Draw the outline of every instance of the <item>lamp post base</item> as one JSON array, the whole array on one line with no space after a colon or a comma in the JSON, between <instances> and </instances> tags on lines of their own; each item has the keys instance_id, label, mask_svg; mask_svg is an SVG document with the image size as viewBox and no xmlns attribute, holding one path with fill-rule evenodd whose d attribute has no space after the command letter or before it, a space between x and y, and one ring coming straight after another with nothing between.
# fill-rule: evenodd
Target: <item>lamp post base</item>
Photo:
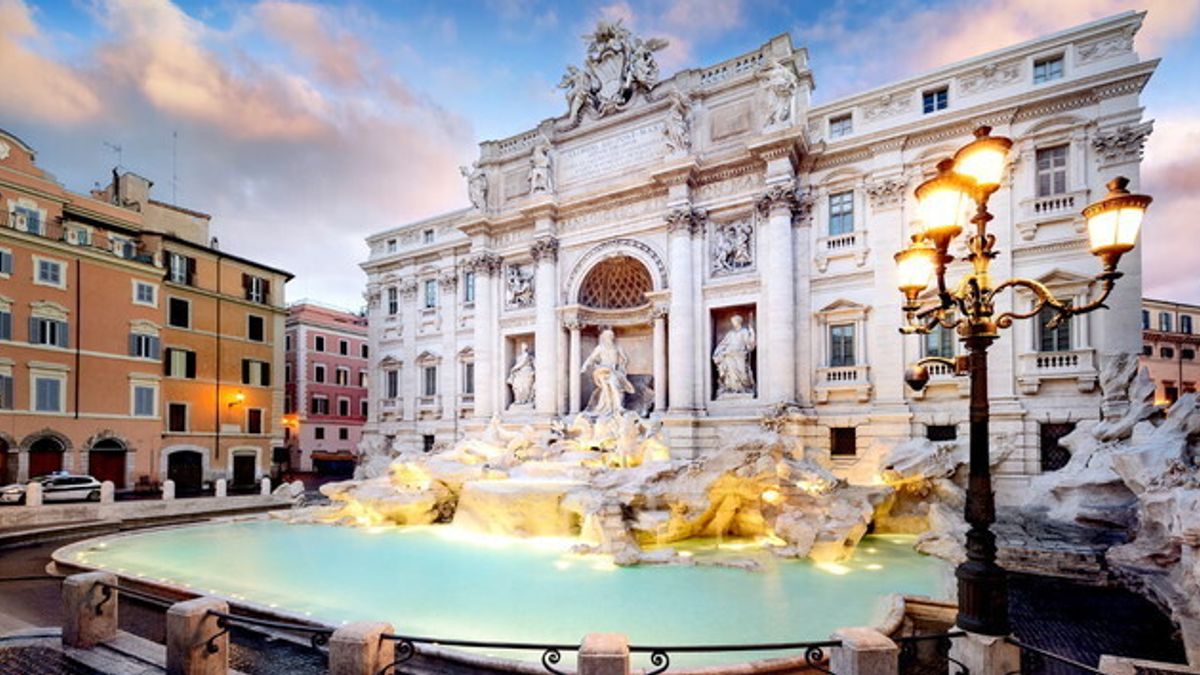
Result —
<instances>
[{"instance_id":1,"label":"lamp post base","mask_svg":"<svg viewBox=\"0 0 1200 675\"><path fill-rule=\"evenodd\" d=\"M1011 629L1008 617L1007 594L1007 579L1005 571L997 565L968 560L957 567L955 574L958 581L958 602L959 610L955 624L963 630L983 635L1002 636L1010 634Z\"/></svg>"}]
</instances>

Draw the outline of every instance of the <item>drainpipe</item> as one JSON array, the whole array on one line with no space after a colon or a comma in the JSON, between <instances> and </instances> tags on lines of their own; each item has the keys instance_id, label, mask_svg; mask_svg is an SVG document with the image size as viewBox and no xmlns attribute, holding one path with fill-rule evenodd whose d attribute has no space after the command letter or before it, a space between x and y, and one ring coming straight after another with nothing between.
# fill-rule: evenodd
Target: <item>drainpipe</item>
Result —
<instances>
[{"instance_id":1,"label":"drainpipe","mask_svg":"<svg viewBox=\"0 0 1200 675\"><path fill-rule=\"evenodd\" d=\"M214 410L215 422L213 462L220 462L220 443L222 415L220 395L221 379L221 310L221 254L217 251L216 274L216 305L215 338L215 361ZM215 471L214 467L210 466L210 471Z\"/></svg>"},{"instance_id":2,"label":"drainpipe","mask_svg":"<svg viewBox=\"0 0 1200 675\"><path fill-rule=\"evenodd\" d=\"M76 309L74 362L75 382L73 400L74 418L79 420L79 407L81 375L80 371L81 363L81 344L80 346L82 321L81 284L81 260L77 255L75 259L75 301Z\"/></svg>"}]
</instances>

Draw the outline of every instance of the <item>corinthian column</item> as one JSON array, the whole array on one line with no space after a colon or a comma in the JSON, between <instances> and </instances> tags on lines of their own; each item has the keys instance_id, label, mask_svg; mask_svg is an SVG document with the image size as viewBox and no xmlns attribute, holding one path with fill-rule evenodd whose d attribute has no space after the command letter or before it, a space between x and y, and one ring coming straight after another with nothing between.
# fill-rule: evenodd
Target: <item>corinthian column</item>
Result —
<instances>
[{"instance_id":1,"label":"corinthian column","mask_svg":"<svg viewBox=\"0 0 1200 675\"><path fill-rule=\"evenodd\" d=\"M456 268L450 267L442 272L439 276L440 295L443 345L443 356L439 375L440 381L439 388L442 398L442 419L453 420L458 414L459 371L457 356L457 345L458 299L457 295L458 277Z\"/></svg>"},{"instance_id":2,"label":"corinthian column","mask_svg":"<svg viewBox=\"0 0 1200 675\"><path fill-rule=\"evenodd\" d=\"M669 253L670 293L668 332L669 353L668 360L668 398L670 411L690 412L696 409L693 363L695 356L695 332L693 326L694 305L693 301L695 278L693 263L692 239L705 218L705 212L686 207L672 210L666 217L669 236Z\"/></svg>"},{"instance_id":3,"label":"corinthian column","mask_svg":"<svg viewBox=\"0 0 1200 675\"><path fill-rule=\"evenodd\" d=\"M536 313L534 346L535 380L535 412L550 416L556 412L556 400L558 369L555 364L558 328L555 309L557 293L556 268L558 240L550 235L536 241L530 250L535 266L535 295Z\"/></svg>"},{"instance_id":4,"label":"corinthian column","mask_svg":"<svg viewBox=\"0 0 1200 675\"><path fill-rule=\"evenodd\" d=\"M495 403L496 381L496 356L494 352L494 341L497 319L496 308L497 288L501 259L496 254L485 252L474 257L470 263L476 274L476 295L475 299L476 313L474 327L475 373L475 403L474 412L477 417L490 418L496 411Z\"/></svg>"},{"instance_id":5,"label":"corinthian column","mask_svg":"<svg viewBox=\"0 0 1200 675\"><path fill-rule=\"evenodd\" d=\"M789 402L796 400L795 309L795 272L792 232L793 208L798 204L795 189L789 184L771 186L757 202L761 223L765 221L762 276L763 291L761 296L763 304L758 329L761 354L760 381L763 399L766 403Z\"/></svg>"}]
</instances>

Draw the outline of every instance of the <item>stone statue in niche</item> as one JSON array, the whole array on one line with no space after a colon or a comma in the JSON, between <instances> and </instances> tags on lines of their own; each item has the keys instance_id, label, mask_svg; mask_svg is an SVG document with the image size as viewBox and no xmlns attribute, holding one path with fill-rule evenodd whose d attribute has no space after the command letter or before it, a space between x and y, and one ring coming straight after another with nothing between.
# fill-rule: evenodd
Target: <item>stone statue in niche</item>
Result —
<instances>
[{"instance_id":1,"label":"stone statue in niche","mask_svg":"<svg viewBox=\"0 0 1200 675\"><path fill-rule=\"evenodd\" d=\"M690 130L689 119L690 109L684 97L674 92L671 96L671 105L668 111L663 132L665 139L666 151L668 155L679 155L686 154L690 149Z\"/></svg>"},{"instance_id":2,"label":"stone statue in niche","mask_svg":"<svg viewBox=\"0 0 1200 675\"><path fill-rule=\"evenodd\" d=\"M731 328L722 338L714 350L712 358L717 370L718 388L716 396L753 394L756 385L751 363L751 355L756 346L756 337L753 328L744 325L742 316L734 314L730 320Z\"/></svg>"},{"instance_id":3,"label":"stone statue in niche","mask_svg":"<svg viewBox=\"0 0 1200 675\"><path fill-rule=\"evenodd\" d=\"M486 209L488 188L486 172L476 162L470 167L460 166L460 173L468 180L468 194L470 202L474 208L481 211Z\"/></svg>"},{"instance_id":4,"label":"stone statue in niche","mask_svg":"<svg viewBox=\"0 0 1200 675\"><path fill-rule=\"evenodd\" d=\"M582 365L581 375L591 369L595 388L586 410L601 416L608 415L618 415L625 410L624 401L625 394L634 393L635 389L626 376L628 357L624 351L616 344L615 335L611 329L604 329L600 334L598 344Z\"/></svg>"},{"instance_id":5,"label":"stone statue in niche","mask_svg":"<svg viewBox=\"0 0 1200 675\"><path fill-rule=\"evenodd\" d=\"M512 390L513 398L512 407L527 406L533 404L534 396L536 375L533 356L530 351L527 343L521 342L518 348L518 353L513 364L508 373L507 382Z\"/></svg>"},{"instance_id":6,"label":"stone statue in niche","mask_svg":"<svg viewBox=\"0 0 1200 675\"><path fill-rule=\"evenodd\" d=\"M534 302L534 289L532 277L532 271L528 271L519 265L508 265L506 281L509 306L519 308L532 306Z\"/></svg>"},{"instance_id":7,"label":"stone statue in niche","mask_svg":"<svg viewBox=\"0 0 1200 675\"><path fill-rule=\"evenodd\" d=\"M763 82L766 93L766 108L767 114L763 129L770 129L780 127L790 123L792 118L793 100L797 84L797 78L793 71L781 61L775 61L758 73L758 78Z\"/></svg>"},{"instance_id":8,"label":"stone statue in niche","mask_svg":"<svg viewBox=\"0 0 1200 675\"><path fill-rule=\"evenodd\" d=\"M549 144L544 141L534 146L531 154L529 180L531 194L551 192L551 161L549 153L550 149Z\"/></svg>"},{"instance_id":9,"label":"stone statue in niche","mask_svg":"<svg viewBox=\"0 0 1200 675\"><path fill-rule=\"evenodd\" d=\"M715 226L712 254L712 267L714 274L734 273L750 268L754 261L754 227L751 218L744 218Z\"/></svg>"}]
</instances>

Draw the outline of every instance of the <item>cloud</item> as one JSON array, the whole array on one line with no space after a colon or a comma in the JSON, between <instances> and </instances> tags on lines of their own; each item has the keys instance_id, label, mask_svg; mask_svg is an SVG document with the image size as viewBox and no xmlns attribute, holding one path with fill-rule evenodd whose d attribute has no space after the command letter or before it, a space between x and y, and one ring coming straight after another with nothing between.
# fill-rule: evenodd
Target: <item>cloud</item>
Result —
<instances>
[{"instance_id":1,"label":"cloud","mask_svg":"<svg viewBox=\"0 0 1200 675\"><path fill-rule=\"evenodd\" d=\"M729 30L742 24L745 19L741 0L671 0L664 5L654 5L638 11L626 0L618 0L600 6L595 13L597 17L610 21L621 20L624 25L643 37L660 37L668 40L668 46L657 54L657 61L665 77L683 67L691 66L696 45L719 37Z\"/></svg>"},{"instance_id":2,"label":"cloud","mask_svg":"<svg viewBox=\"0 0 1200 675\"><path fill-rule=\"evenodd\" d=\"M1200 246L1180 246L1180 242L1194 241L1200 233L1194 215L1200 212L1200 157L1190 150L1200 145L1200 112L1169 112L1158 118L1148 144L1141 174L1140 189L1153 195L1155 199L1147 213L1142 239L1144 260L1154 262L1143 266L1143 279L1146 296L1200 303L1200 285L1196 270L1200 270Z\"/></svg>"},{"instance_id":3,"label":"cloud","mask_svg":"<svg viewBox=\"0 0 1200 675\"><path fill-rule=\"evenodd\" d=\"M102 110L101 101L89 84L86 77L30 49L28 45L44 41L28 6L21 0L0 0L0 73L4 73L4 87L8 92L0 98L0 114L20 119L41 120L62 124L76 124L95 118Z\"/></svg>"},{"instance_id":4,"label":"cloud","mask_svg":"<svg viewBox=\"0 0 1200 675\"><path fill-rule=\"evenodd\" d=\"M332 20L326 9L303 3L278 0L267 0L255 6L253 12L266 33L287 47L310 64L325 82L341 86L355 86L365 84L366 78L362 64L366 51L361 42L345 32L336 33L330 30Z\"/></svg>"}]
</instances>

